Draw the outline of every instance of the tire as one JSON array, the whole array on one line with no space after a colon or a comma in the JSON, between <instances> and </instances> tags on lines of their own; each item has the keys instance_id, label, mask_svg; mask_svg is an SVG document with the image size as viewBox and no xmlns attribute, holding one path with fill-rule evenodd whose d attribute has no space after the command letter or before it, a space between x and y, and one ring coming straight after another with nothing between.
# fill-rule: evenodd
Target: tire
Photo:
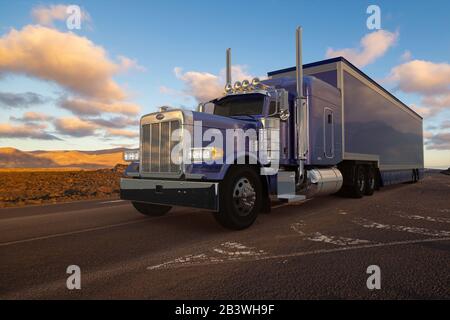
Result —
<instances>
[{"instance_id":1,"label":"tire","mask_svg":"<svg viewBox=\"0 0 450 320\"><path fill-rule=\"evenodd\" d=\"M419 173L417 169L413 169L413 178L412 183L417 183L419 180Z\"/></svg>"},{"instance_id":2,"label":"tire","mask_svg":"<svg viewBox=\"0 0 450 320\"><path fill-rule=\"evenodd\" d=\"M370 196L374 194L375 189L376 185L375 172L374 168L370 166L367 166L366 171L365 169L366 177L365 186L364 195Z\"/></svg>"},{"instance_id":3,"label":"tire","mask_svg":"<svg viewBox=\"0 0 450 320\"><path fill-rule=\"evenodd\" d=\"M364 195L366 187L365 188L366 182L366 175L364 166L360 165L356 165L354 169L353 180L352 178L353 182L352 185L348 187L348 195L353 198L362 198Z\"/></svg>"},{"instance_id":4,"label":"tire","mask_svg":"<svg viewBox=\"0 0 450 320\"><path fill-rule=\"evenodd\" d=\"M262 208L263 198L263 191L261 182L256 170L247 166L237 166L231 168L225 179L219 184L219 212L214 212L214 217L219 224L228 229L235 230L240 230L248 228L253 224Z\"/></svg>"},{"instance_id":5,"label":"tire","mask_svg":"<svg viewBox=\"0 0 450 320\"><path fill-rule=\"evenodd\" d=\"M163 205L152 204L148 203L136 202L132 202L132 204L136 210L140 212L142 214L148 216L154 216L154 217L158 216L162 216L164 215L171 210L172 207Z\"/></svg>"}]
</instances>

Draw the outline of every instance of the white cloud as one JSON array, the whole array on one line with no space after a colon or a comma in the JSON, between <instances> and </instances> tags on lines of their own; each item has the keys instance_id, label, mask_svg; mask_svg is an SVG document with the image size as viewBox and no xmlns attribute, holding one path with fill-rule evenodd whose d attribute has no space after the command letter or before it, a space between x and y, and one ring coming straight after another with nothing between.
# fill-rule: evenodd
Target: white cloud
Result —
<instances>
[{"instance_id":1,"label":"white cloud","mask_svg":"<svg viewBox=\"0 0 450 320\"><path fill-rule=\"evenodd\" d=\"M360 42L360 46L357 48L352 48L338 49L328 48L326 54L326 58L332 58L342 56L358 67L363 67L374 62L376 60L384 55L397 41L399 34L398 32L394 33L384 30L379 30L368 34L363 37Z\"/></svg>"},{"instance_id":2,"label":"white cloud","mask_svg":"<svg viewBox=\"0 0 450 320\"><path fill-rule=\"evenodd\" d=\"M436 134L429 138L426 144L427 149L430 150L450 150L450 132L441 132Z\"/></svg>"},{"instance_id":3,"label":"white cloud","mask_svg":"<svg viewBox=\"0 0 450 320\"><path fill-rule=\"evenodd\" d=\"M148 70L143 66L139 65L139 64L136 59L131 59L127 57L123 56L118 56L119 63L121 72L126 72L130 70L136 70L142 72L144 72Z\"/></svg>"},{"instance_id":4,"label":"white cloud","mask_svg":"<svg viewBox=\"0 0 450 320\"><path fill-rule=\"evenodd\" d=\"M177 66L174 70L176 77L184 82L185 87L181 94L193 97L198 102L204 102L221 96L224 92L225 78L225 69L222 69L218 75L213 74L206 72L191 71L185 72ZM247 71L246 66L234 65L236 66L232 66L232 77L233 81L241 81L245 79L251 80L253 78ZM180 92L170 88L165 87L161 87L160 92L173 95L174 94L180 94Z\"/></svg>"},{"instance_id":5,"label":"white cloud","mask_svg":"<svg viewBox=\"0 0 450 320\"><path fill-rule=\"evenodd\" d=\"M401 61L406 62L412 60L412 53L408 50L406 50L401 56Z\"/></svg>"}]
</instances>

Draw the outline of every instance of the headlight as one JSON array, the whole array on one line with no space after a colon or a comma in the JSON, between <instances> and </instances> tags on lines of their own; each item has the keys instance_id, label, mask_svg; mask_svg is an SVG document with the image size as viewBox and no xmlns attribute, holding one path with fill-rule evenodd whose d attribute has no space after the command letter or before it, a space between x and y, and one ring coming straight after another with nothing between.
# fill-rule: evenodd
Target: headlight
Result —
<instances>
[{"instance_id":1,"label":"headlight","mask_svg":"<svg viewBox=\"0 0 450 320\"><path fill-rule=\"evenodd\" d=\"M191 160L195 163L200 163L204 161L211 161L218 160L223 158L223 150L219 148L211 147L207 147L209 148L191 148L190 151Z\"/></svg>"},{"instance_id":2,"label":"headlight","mask_svg":"<svg viewBox=\"0 0 450 320\"><path fill-rule=\"evenodd\" d=\"M228 84L225 85L225 93L232 93L233 89L233 86L232 85L228 83Z\"/></svg>"},{"instance_id":3,"label":"headlight","mask_svg":"<svg viewBox=\"0 0 450 320\"><path fill-rule=\"evenodd\" d=\"M260 83L260 79L258 78L253 78L251 83L253 87L257 87Z\"/></svg>"},{"instance_id":4,"label":"headlight","mask_svg":"<svg viewBox=\"0 0 450 320\"><path fill-rule=\"evenodd\" d=\"M139 161L139 150L126 150L128 151L124 151L123 156L124 160L128 162Z\"/></svg>"},{"instance_id":5,"label":"headlight","mask_svg":"<svg viewBox=\"0 0 450 320\"><path fill-rule=\"evenodd\" d=\"M243 80L242 85L242 89L245 91L249 89L250 87L250 82L247 80Z\"/></svg>"}]
</instances>

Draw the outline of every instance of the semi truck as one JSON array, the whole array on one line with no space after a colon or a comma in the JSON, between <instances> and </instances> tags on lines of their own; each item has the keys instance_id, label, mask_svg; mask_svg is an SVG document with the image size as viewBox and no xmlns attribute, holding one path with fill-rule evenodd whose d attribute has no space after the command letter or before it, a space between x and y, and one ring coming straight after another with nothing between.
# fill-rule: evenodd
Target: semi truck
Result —
<instances>
[{"instance_id":1,"label":"semi truck","mask_svg":"<svg viewBox=\"0 0 450 320\"><path fill-rule=\"evenodd\" d=\"M150 216L165 215L174 205L210 210L221 225L229 229L240 230L251 226L260 212L269 212L274 200L292 202L337 193L345 197L359 198L372 195L383 186L397 183L416 182L423 177L423 118L343 57L339 57L302 65L302 27L296 29L296 67L268 72L267 80L257 79L231 82L231 49L226 50L226 84L223 96L200 103L196 111L164 107L155 112L142 116L140 123L140 149L125 154L125 159L131 162L120 185L121 199L129 200L140 213ZM254 130L258 135L244 135L243 148L233 148L237 142L236 136L227 133ZM194 137L196 130L208 138L200 140ZM223 141L218 145L219 135Z\"/></svg>"}]
</instances>

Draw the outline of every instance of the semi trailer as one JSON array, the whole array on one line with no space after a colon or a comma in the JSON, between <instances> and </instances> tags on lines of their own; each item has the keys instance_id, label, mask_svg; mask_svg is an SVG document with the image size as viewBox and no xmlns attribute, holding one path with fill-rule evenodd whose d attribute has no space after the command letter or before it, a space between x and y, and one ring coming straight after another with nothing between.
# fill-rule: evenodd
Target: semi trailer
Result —
<instances>
[{"instance_id":1,"label":"semi trailer","mask_svg":"<svg viewBox=\"0 0 450 320\"><path fill-rule=\"evenodd\" d=\"M395 183L416 182L423 177L423 130L421 117L380 85L344 58L340 57L303 65L302 60L302 28L296 28L296 67L268 72L266 81L257 79L231 82L231 50L226 51L226 84L223 96L199 104L197 111L162 107L156 112L142 116L140 123L140 149L124 154L126 160L131 162L121 183L121 198L130 201L140 213L151 216L165 215L173 206L183 206L210 210L221 225L230 229L243 229L252 225L259 213L270 211L272 201L302 201L308 198L338 193L343 196L358 198L371 195L381 187ZM239 136L236 132L245 133L238 148Z\"/></svg>"}]
</instances>

